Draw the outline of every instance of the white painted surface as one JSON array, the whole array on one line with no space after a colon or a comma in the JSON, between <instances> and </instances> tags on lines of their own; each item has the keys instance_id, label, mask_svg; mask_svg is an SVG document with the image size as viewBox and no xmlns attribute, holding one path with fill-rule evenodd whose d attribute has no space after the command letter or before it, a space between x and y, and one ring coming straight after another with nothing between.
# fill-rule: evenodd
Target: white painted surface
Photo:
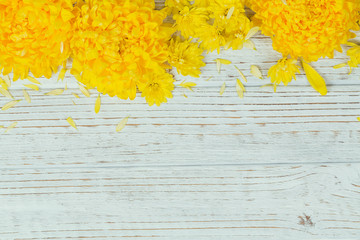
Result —
<instances>
[{"instance_id":1,"label":"white painted surface","mask_svg":"<svg viewBox=\"0 0 360 240\"><path fill-rule=\"evenodd\" d=\"M240 99L236 96L235 83L238 73L232 65L224 66L221 74L217 74L215 64L216 54L209 54L203 76L199 79L176 77L179 81L185 79L197 82L194 93L177 87L174 98L160 107L148 107L140 97L133 102L102 97L102 110L97 116L94 112L95 90L90 98L75 99L70 93L80 93L73 78L67 77L69 89L61 96L44 96L44 93L64 85L52 80L42 80L43 84L39 92L29 91L33 101L30 105L24 101L14 108L0 114L0 125L7 125L18 120L18 126L8 133L0 135L0 239L169 239L182 240L197 239L360 239L360 122L356 121L360 114L360 69L356 69L352 75L347 75L347 69L334 70L331 66L347 61L346 54L336 54L336 59L319 61L313 64L329 83L329 95L322 97L309 87L303 75L288 87L280 87L275 94L271 88L259 88L270 81L257 80L250 75L250 64L260 65L264 75L280 56L271 49L270 39L258 35L255 41L259 52L246 50L224 52L220 57L232 60L248 77L246 98ZM121 133L115 133L116 123L130 114L129 123ZM21 98L22 81L11 86L14 97ZM72 129L65 120L70 115L79 126L79 131ZM227 87L223 96L219 96L219 90L225 80ZM0 106L9 101L0 96ZM304 214L310 217L313 224L306 220ZM73 106L71 98L78 104Z\"/></svg>"}]
</instances>

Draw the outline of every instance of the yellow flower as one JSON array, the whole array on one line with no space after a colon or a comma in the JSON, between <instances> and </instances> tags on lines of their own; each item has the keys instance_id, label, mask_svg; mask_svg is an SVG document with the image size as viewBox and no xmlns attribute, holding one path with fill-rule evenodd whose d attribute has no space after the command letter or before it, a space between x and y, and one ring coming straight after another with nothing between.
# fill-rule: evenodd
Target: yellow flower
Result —
<instances>
[{"instance_id":1,"label":"yellow flower","mask_svg":"<svg viewBox=\"0 0 360 240\"><path fill-rule=\"evenodd\" d=\"M281 53L285 57L290 56L294 59L302 58L303 62L303 66L308 80L315 90L324 95L327 93L325 81L307 62L317 61L320 57L328 57L333 58L335 50L342 52L341 44L345 44L349 39L357 36L350 30L358 30L359 27L357 23L360 6L360 1L356 0L266 0L260 1L252 0L248 0L252 9L256 12L253 21L259 24L263 33L271 37L273 41L273 48ZM286 84L291 81L295 68L287 71L280 71L281 73L286 72L287 76L275 78L277 70L281 69L281 62L274 66L269 74L274 82L282 81Z\"/></svg>"},{"instance_id":2,"label":"yellow flower","mask_svg":"<svg viewBox=\"0 0 360 240\"><path fill-rule=\"evenodd\" d=\"M212 17L216 19L217 18L222 18L220 19L228 18L228 19L232 16L237 16L241 13L245 12L244 8L243 1L239 0L211 0L210 3L208 10L212 13L211 16Z\"/></svg>"},{"instance_id":3,"label":"yellow flower","mask_svg":"<svg viewBox=\"0 0 360 240\"><path fill-rule=\"evenodd\" d=\"M70 0L44 0L40 1L20 0L0 0L0 70L5 75L13 72L14 76L14 80L27 78L29 71L36 77L43 77L50 78L53 72L57 72L59 66L63 65L70 55L69 44L69 40L71 36L74 15L73 14L73 2Z\"/></svg>"},{"instance_id":4,"label":"yellow flower","mask_svg":"<svg viewBox=\"0 0 360 240\"><path fill-rule=\"evenodd\" d=\"M145 97L146 100L150 106L154 105L155 103L158 107L162 103L163 103L167 102L167 98L172 98L172 94L171 92L174 88L174 81L173 77L162 69L159 69L158 71L150 73L146 75L147 81L143 83L139 84L139 90L142 91L142 97Z\"/></svg>"},{"instance_id":5,"label":"yellow flower","mask_svg":"<svg viewBox=\"0 0 360 240\"><path fill-rule=\"evenodd\" d=\"M204 25L199 28L197 28L197 32L196 35L199 36L201 43L201 47L205 49L208 53L217 50L218 53L220 53L220 49L221 47L226 45L227 42L226 37L226 20L222 19L216 19L212 25L208 24Z\"/></svg>"},{"instance_id":6,"label":"yellow flower","mask_svg":"<svg viewBox=\"0 0 360 240\"><path fill-rule=\"evenodd\" d=\"M286 86L290 83L292 79L296 80L296 73L300 73L300 68L296 64L297 60L295 59L294 59L283 58L279 60L277 64L271 67L268 72L268 77L270 77L272 83L276 84L274 85L278 85L282 83Z\"/></svg>"},{"instance_id":7,"label":"yellow flower","mask_svg":"<svg viewBox=\"0 0 360 240\"><path fill-rule=\"evenodd\" d=\"M235 15L231 17L231 18L227 20L225 31L226 41L227 43L225 47L228 49L228 48L232 48L233 50L237 50L242 49L246 40L248 40L248 35L253 25L247 16L243 13L238 13L238 15Z\"/></svg>"},{"instance_id":8,"label":"yellow flower","mask_svg":"<svg viewBox=\"0 0 360 240\"><path fill-rule=\"evenodd\" d=\"M194 43L189 40L181 41L179 37L171 40L170 45L169 52L170 50L169 62L171 66L176 67L178 73L180 73L185 76L189 75L193 77L198 77L201 73L200 68L206 65L203 61L204 57L202 55L203 50L200 48L198 43Z\"/></svg>"},{"instance_id":9,"label":"yellow flower","mask_svg":"<svg viewBox=\"0 0 360 240\"><path fill-rule=\"evenodd\" d=\"M197 33L197 29L207 24L207 20L209 19L208 14L206 8L199 8L190 6L185 6L179 13L174 15L173 18L176 22L176 30L181 32L182 36L186 38L187 39L191 37L197 36L196 31Z\"/></svg>"},{"instance_id":10,"label":"yellow flower","mask_svg":"<svg viewBox=\"0 0 360 240\"><path fill-rule=\"evenodd\" d=\"M261 29L264 34L272 37L274 49L286 56L290 55L295 59L301 57L308 62L315 61L322 57L328 57L332 58L335 50L341 51L341 44L345 44L349 39L355 37L355 34L350 31L360 29L356 22L360 5L360 1L356 0L268 0L259 1L252 0L251 5L252 9L256 12L255 18L261 22Z\"/></svg>"},{"instance_id":11,"label":"yellow flower","mask_svg":"<svg viewBox=\"0 0 360 240\"><path fill-rule=\"evenodd\" d=\"M171 14L176 14L182 9L186 6L190 6L190 4L189 0L165 0L166 12L167 10L168 14L173 13Z\"/></svg>"},{"instance_id":12,"label":"yellow flower","mask_svg":"<svg viewBox=\"0 0 360 240\"><path fill-rule=\"evenodd\" d=\"M176 30L180 32L184 38L196 38L203 48L209 52L216 50L219 54L222 46L226 49L232 48L235 49L241 49L247 40L246 37L252 26L251 22L245 14L244 5L242 0L195 0L190 6L186 5L180 10L178 14L174 14L173 18L176 23Z\"/></svg>"},{"instance_id":13,"label":"yellow flower","mask_svg":"<svg viewBox=\"0 0 360 240\"><path fill-rule=\"evenodd\" d=\"M173 31L172 29L163 25L163 21L166 16L166 12L154 10L155 6L154 1L150 0L86 0L77 4L75 9L78 16L75 24L76 28L71 43L73 62L71 73L75 75L77 79L89 88L97 88L98 91L111 96L117 96L122 99L134 99L138 88L148 92L143 86L152 86L153 79L149 78L149 75L163 75L164 71L164 67L169 55L168 44ZM153 103L152 97L147 97L149 104ZM156 103L163 102L162 96ZM150 94L144 94L146 97Z\"/></svg>"},{"instance_id":14,"label":"yellow flower","mask_svg":"<svg viewBox=\"0 0 360 240\"><path fill-rule=\"evenodd\" d=\"M356 43L350 43L349 41L348 45L353 46L347 51L347 55L351 58L350 59L348 62L348 66L349 64L350 68L357 68L360 63L360 45L354 44Z\"/></svg>"}]
</instances>

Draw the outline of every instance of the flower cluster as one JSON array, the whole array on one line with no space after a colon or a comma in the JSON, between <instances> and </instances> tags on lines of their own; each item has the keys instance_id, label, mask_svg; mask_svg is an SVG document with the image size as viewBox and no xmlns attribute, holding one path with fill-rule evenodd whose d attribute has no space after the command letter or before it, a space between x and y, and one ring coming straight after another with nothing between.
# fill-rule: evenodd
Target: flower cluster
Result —
<instances>
[{"instance_id":1,"label":"flower cluster","mask_svg":"<svg viewBox=\"0 0 360 240\"><path fill-rule=\"evenodd\" d=\"M227 49L231 48L235 50L242 49L244 44L253 45L249 38L256 32L250 31L253 28L252 23L246 15L244 8L244 2L241 0L197 0L193 1L187 0L166 0L165 3L168 12L172 14L176 29L185 39L194 38L201 44L201 47L209 52L216 50L220 52L221 47Z\"/></svg>"},{"instance_id":2,"label":"flower cluster","mask_svg":"<svg viewBox=\"0 0 360 240\"><path fill-rule=\"evenodd\" d=\"M0 3L0 70L5 75L13 72L14 76L14 80L27 78L30 70L35 77L43 77L50 78L53 72L57 72L59 66L65 63L70 54L69 41L72 33L73 7L73 2L70 0L44 0L40 1L22 0L1 0Z\"/></svg>"},{"instance_id":3,"label":"flower cluster","mask_svg":"<svg viewBox=\"0 0 360 240\"><path fill-rule=\"evenodd\" d=\"M295 63L292 59L302 59L304 63L315 61L322 57L328 57L332 58L335 50L342 52L341 45L347 43L348 39L354 38L355 34L350 30L359 30L359 26L357 23L359 17L360 1L356 0L264 0L262 1L250 0L250 6L256 13L254 17L254 22L258 24L264 34L272 38L274 49L283 54L284 60L281 60L275 68L285 73L279 75L279 71L270 71L269 74L273 82L278 83L282 82L286 84L295 77L296 69ZM323 89L325 82L320 76L313 78L310 76L313 69L308 65L305 66L312 71L306 73L308 77L309 81L314 80L315 82L309 82L314 86L319 86ZM316 87L314 88L319 91L321 89ZM326 90L321 92L326 94ZM289 63L284 65L284 62Z\"/></svg>"},{"instance_id":4,"label":"flower cluster","mask_svg":"<svg viewBox=\"0 0 360 240\"><path fill-rule=\"evenodd\" d=\"M172 34L172 28L162 25L166 15L165 11L156 11L154 1L150 0L139 1L121 0L110 1L102 0L86 0L77 4L74 11L76 16L75 29L70 43L72 51L73 63L71 73L81 82L90 88L97 88L98 91L111 96L117 96L122 99L135 99L137 90L140 90L150 105L166 102L166 98L172 97L171 92L174 87L172 76L166 70L166 63L170 54L168 44Z\"/></svg>"}]
</instances>

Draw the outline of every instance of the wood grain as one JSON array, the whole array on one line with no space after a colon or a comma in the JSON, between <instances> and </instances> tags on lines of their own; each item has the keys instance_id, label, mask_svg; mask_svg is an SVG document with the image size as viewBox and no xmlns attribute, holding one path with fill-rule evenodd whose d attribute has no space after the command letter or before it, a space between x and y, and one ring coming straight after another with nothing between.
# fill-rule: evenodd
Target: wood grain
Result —
<instances>
[{"instance_id":1,"label":"wood grain","mask_svg":"<svg viewBox=\"0 0 360 240\"><path fill-rule=\"evenodd\" d=\"M69 89L59 96L45 96L45 92L64 87L64 82L56 82L56 76L52 79L39 79L42 83L40 92L28 91L32 99L31 105L24 100L12 109L0 112L0 125L8 126L17 120L18 126L7 133L0 129L0 240L29 239L165 239L173 240L234 239L317 239L356 240L360 238L360 123L360 68L348 76L348 68L334 70L331 66L348 61L345 53L336 53L334 60L322 59L312 64L327 81L330 94L322 97L312 89L302 74L287 87L279 87L275 94L271 87L260 87L269 83L269 79L261 81L250 75L250 64L258 65L265 76L268 70L281 56L271 49L271 39L257 34L254 41L258 50L225 51L219 56L214 53L206 55L206 66L200 79L179 76L173 71L177 85L184 80L197 82L194 92L178 87L174 90L174 98L160 107L149 107L140 96L134 101L125 101L103 96L100 114L94 114L96 91L88 99L82 95L75 80L68 74L65 80ZM240 68L247 78L245 99L238 98L235 89L235 82L239 75L234 65ZM22 90L26 81L17 81L10 89L16 99L23 99ZM231 60L233 64L223 67L221 73L217 73L215 59L220 58ZM116 125L125 117L130 115L129 122L122 132L116 133ZM80 130L72 129L65 119L71 115ZM225 81L227 87L223 96L218 92ZM0 95L0 107L10 100ZM73 97L72 92L81 95L80 100ZM157 7L161 8L163 1L157 1Z\"/></svg>"},{"instance_id":2,"label":"wood grain","mask_svg":"<svg viewBox=\"0 0 360 240\"><path fill-rule=\"evenodd\" d=\"M220 166L169 167L68 168L12 170L1 171L0 206L2 223L0 227L0 239L185 239L287 239L357 239L360 234L360 183L359 176L360 164L331 164L325 165Z\"/></svg>"}]
</instances>

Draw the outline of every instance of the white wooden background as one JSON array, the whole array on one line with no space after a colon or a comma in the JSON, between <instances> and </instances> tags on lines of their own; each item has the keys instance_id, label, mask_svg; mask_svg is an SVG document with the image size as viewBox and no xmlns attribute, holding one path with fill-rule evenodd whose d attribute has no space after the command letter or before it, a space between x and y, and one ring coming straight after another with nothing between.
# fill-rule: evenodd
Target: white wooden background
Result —
<instances>
[{"instance_id":1,"label":"white wooden background","mask_svg":"<svg viewBox=\"0 0 360 240\"><path fill-rule=\"evenodd\" d=\"M62 96L44 96L44 94L65 84L43 79L40 92L29 91L33 102L29 104L23 101L13 109L0 113L0 125L7 126L17 120L18 126L6 134L3 130L0 139L0 239L167 239L171 240L294 239L360 239L360 122L356 121L360 114L360 68L349 76L346 69L332 70L333 65L347 61L345 54L337 54L334 60L321 60L312 65L327 79L330 94L320 97L308 84L303 75L288 87L279 87L275 94L270 87L259 88L270 80L258 80L249 73L251 63L260 66L264 75L280 56L271 49L271 40L258 34L255 40L258 51L224 51L220 57L230 60L245 73L249 81L246 85L247 92L244 99L238 98L235 90L236 70L232 65L224 66L220 75L213 60L219 57L213 53L205 57L208 63L200 79L176 77L179 81L186 79L198 83L193 93L181 88L174 90L174 98L160 107L150 107L140 98L133 102L103 97L101 111L97 116L94 112L94 105L97 94L93 90L91 98L75 99L70 93L80 93L73 78L67 75L68 89ZM117 122L130 114L129 123L121 133L115 133ZM23 81L12 85L11 91L16 98L22 98ZM79 131L69 127L66 120L70 116L78 123ZM219 90L225 80L227 87L223 96L219 96ZM0 96L0 106L9 100ZM71 98L78 104L73 106Z\"/></svg>"}]
</instances>

